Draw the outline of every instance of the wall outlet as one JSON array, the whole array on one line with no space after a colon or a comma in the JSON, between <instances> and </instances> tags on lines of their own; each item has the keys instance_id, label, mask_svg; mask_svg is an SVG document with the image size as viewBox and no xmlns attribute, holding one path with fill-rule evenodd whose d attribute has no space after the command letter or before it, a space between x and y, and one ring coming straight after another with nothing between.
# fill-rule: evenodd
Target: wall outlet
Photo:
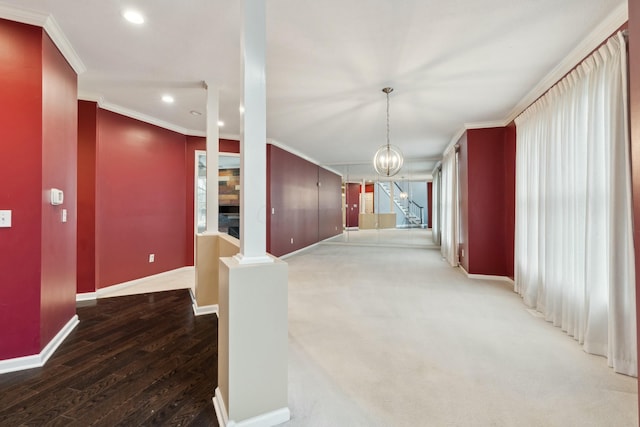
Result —
<instances>
[{"instance_id":1,"label":"wall outlet","mask_svg":"<svg viewBox=\"0 0 640 427\"><path fill-rule=\"evenodd\" d=\"M12 211L10 210L0 210L0 227L3 228L9 228L11 227L12 215Z\"/></svg>"},{"instance_id":2,"label":"wall outlet","mask_svg":"<svg viewBox=\"0 0 640 427\"><path fill-rule=\"evenodd\" d=\"M153 263L155 260L155 254L150 254L149 257L149 263Z\"/></svg>"}]
</instances>

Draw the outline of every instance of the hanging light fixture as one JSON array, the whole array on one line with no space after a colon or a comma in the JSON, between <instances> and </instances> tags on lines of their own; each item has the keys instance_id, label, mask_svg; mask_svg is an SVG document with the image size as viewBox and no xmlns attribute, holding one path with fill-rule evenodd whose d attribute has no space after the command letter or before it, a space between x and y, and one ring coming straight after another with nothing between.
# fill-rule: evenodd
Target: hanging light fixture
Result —
<instances>
[{"instance_id":1,"label":"hanging light fixture","mask_svg":"<svg viewBox=\"0 0 640 427\"><path fill-rule=\"evenodd\" d=\"M390 177L396 175L402 167L403 163L403 156L400 150L396 147L390 144L389 107L389 95L394 89L390 87L386 87L381 90L386 94L386 137L387 143L378 149L374 156L373 160L375 169L378 174L383 176Z\"/></svg>"}]
</instances>

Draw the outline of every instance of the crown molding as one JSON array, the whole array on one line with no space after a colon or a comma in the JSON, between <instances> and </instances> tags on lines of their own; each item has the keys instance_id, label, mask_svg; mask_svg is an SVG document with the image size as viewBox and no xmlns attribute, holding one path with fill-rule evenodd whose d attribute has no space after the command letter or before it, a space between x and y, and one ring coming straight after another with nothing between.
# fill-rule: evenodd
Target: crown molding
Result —
<instances>
[{"instance_id":1,"label":"crown molding","mask_svg":"<svg viewBox=\"0 0 640 427\"><path fill-rule=\"evenodd\" d=\"M454 135L447 146L443 152L443 156L451 150L455 148L453 147L455 146L466 131L466 127L464 126L458 130Z\"/></svg>"},{"instance_id":2,"label":"crown molding","mask_svg":"<svg viewBox=\"0 0 640 427\"><path fill-rule=\"evenodd\" d=\"M98 106L103 109L154 125L172 131L189 136L206 136L206 132L185 128L168 122L146 114L109 102L100 97L98 101Z\"/></svg>"},{"instance_id":3,"label":"crown molding","mask_svg":"<svg viewBox=\"0 0 640 427\"><path fill-rule=\"evenodd\" d=\"M611 12L579 45L574 48L568 56L545 76L512 110L504 121L507 124L511 122L541 96L558 82L569 72L589 55L600 45L628 20L628 6L626 1Z\"/></svg>"},{"instance_id":4,"label":"crown molding","mask_svg":"<svg viewBox=\"0 0 640 427\"><path fill-rule=\"evenodd\" d=\"M240 141L240 135L230 134L225 134L219 133L219 137L220 139L224 139L231 140Z\"/></svg>"},{"instance_id":5,"label":"crown molding","mask_svg":"<svg viewBox=\"0 0 640 427\"><path fill-rule=\"evenodd\" d=\"M266 143L273 145L291 153L297 156L314 164L339 175L342 176L342 174L324 165L320 162L297 150L292 148L285 144L273 139L268 138Z\"/></svg>"},{"instance_id":6,"label":"crown molding","mask_svg":"<svg viewBox=\"0 0 640 427\"><path fill-rule=\"evenodd\" d=\"M47 18L43 27L49 36L65 58L73 69L79 75L87 71L87 69L80 57L59 26L53 16L49 15Z\"/></svg>"},{"instance_id":7,"label":"crown molding","mask_svg":"<svg viewBox=\"0 0 640 427\"><path fill-rule=\"evenodd\" d=\"M2 3L0 3L0 18L31 25L42 27L44 26L49 16L49 14Z\"/></svg>"},{"instance_id":8,"label":"crown molding","mask_svg":"<svg viewBox=\"0 0 640 427\"><path fill-rule=\"evenodd\" d=\"M45 13L15 6L0 3L0 18L35 26L43 28L78 76L88 70L75 50L52 15Z\"/></svg>"},{"instance_id":9,"label":"crown molding","mask_svg":"<svg viewBox=\"0 0 640 427\"><path fill-rule=\"evenodd\" d=\"M467 129L476 129L498 127L505 127L541 96L563 78L570 71L590 54L628 20L628 7L626 2L616 8L577 46L529 92L512 109L504 120L500 120L484 122L465 123L463 127L456 132L443 152L443 155L453 148Z\"/></svg>"},{"instance_id":10,"label":"crown molding","mask_svg":"<svg viewBox=\"0 0 640 427\"><path fill-rule=\"evenodd\" d=\"M498 120L494 121L478 122L469 123L465 123L464 128L466 129L464 130L473 129L480 129L500 127L504 127L510 122L506 122L502 120Z\"/></svg>"}]
</instances>

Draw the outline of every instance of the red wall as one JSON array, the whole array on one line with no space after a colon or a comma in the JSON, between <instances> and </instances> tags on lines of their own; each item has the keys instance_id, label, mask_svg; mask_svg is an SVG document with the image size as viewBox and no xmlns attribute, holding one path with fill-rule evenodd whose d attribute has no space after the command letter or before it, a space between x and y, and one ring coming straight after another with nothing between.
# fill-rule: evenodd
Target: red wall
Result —
<instances>
[{"instance_id":1,"label":"red wall","mask_svg":"<svg viewBox=\"0 0 640 427\"><path fill-rule=\"evenodd\" d=\"M77 293L86 293L95 292L96 288L95 263L95 206L96 182L96 156L97 134L97 114L98 110L97 103L88 101L78 101L78 180L77 185L78 197L77 262Z\"/></svg>"},{"instance_id":2,"label":"red wall","mask_svg":"<svg viewBox=\"0 0 640 427\"><path fill-rule=\"evenodd\" d=\"M319 217L318 236L318 240L324 240L334 236L342 232L342 220L341 209L342 200L341 189L342 181L340 176L321 167L318 167L318 180L320 184L318 191L318 213Z\"/></svg>"},{"instance_id":3,"label":"red wall","mask_svg":"<svg viewBox=\"0 0 640 427\"><path fill-rule=\"evenodd\" d=\"M239 154L240 152L240 141L236 140L223 139L219 139L219 152L230 153L234 153Z\"/></svg>"},{"instance_id":4,"label":"red wall","mask_svg":"<svg viewBox=\"0 0 640 427\"><path fill-rule=\"evenodd\" d=\"M0 85L2 89L0 107L0 144L2 151L0 158L0 209L12 209L12 228L0 228L0 326L0 359L36 354L40 351L40 269L42 185L42 148L41 143L42 129L40 121L42 100L41 70L42 62L41 52L42 29L4 20L0 20L0 38L2 45L0 52Z\"/></svg>"},{"instance_id":5,"label":"red wall","mask_svg":"<svg viewBox=\"0 0 640 427\"><path fill-rule=\"evenodd\" d=\"M515 241L515 209L516 201L515 197L516 181L516 128L515 123L511 122L505 129L504 136L504 215L504 237L505 275L514 280Z\"/></svg>"},{"instance_id":6,"label":"red wall","mask_svg":"<svg viewBox=\"0 0 640 427\"><path fill-rule=\"evenodd\" d=\"M0 84L2 88L0 108L0 144L2 151L0 158L0 209L12 209L12 228L0 228L0 356L0 360L37 354L75 313L75 180L76 76L41 28L0 19ZM69 211L68 223L61 223L58 209L49 204L47 189L53 186L65 190L65 202L62 206Z\"/></svg>"},{"instance_id":7,"label":"red wall","mask_svg":"<svg viewBox=\"0 0 640 427\"><path fill-rule=\"evenodd\" d=\"M43 59L42 70L43 75L42 126L43 131L42 148L42 242L41 255L42 259L40 304L41 310L41 351L50 341L75 314L76 275L77 179L77 76L48 36L43 32L42 55ZM49 191L53 187L64 191L64 201L62 205L54 206L49 203ZM67 222L62 222L62 209L67 211Z\"/></svg>"},{"instance_id":8,"label":"red wall","mask_svg":"<svg viewBox=\"0 0 640 427\"><path fill-rule=\"evenodd\" d=\"M468 195L469 191L468 186L468 145L467 140L469 134L465 132L462 136L458 143L459 148L458 153L458 158L459 196L458 194L460 204L459 209L459 234L458 238L459 244L459 249L458 254L460 263L465 270L469 273L469 249L468 245L469 235L469 199Z\"/></svg>"},{"instance_id":9,"label":"red wall","mask_svg":"<svg viewBox=\"0 0 640 427\"><path fill-rule=\"evenodd\" d=\"M290 253L318 242L321 235L325 238L342 233L341 220L341 196L340 177L316 165L277 147L269 144L267 148L267 251L275 256L279 256ZM323 206L319 207L319 200L323 201ZM317 182L322 182L320 188ZM273 208L275 213L271 214Z\"/></svg>"},{"instance_id":10,"label":"red wall","mask_svg":"<svg viewBox=\"0 0 640 427\"><path fill-rule=\"evenodd\" d=\"M635 262L636 274L636 307L640 307L640 261L640 218L640 5L638 0L631 0L628 2L629 8L629 39L628 43L629 55L629 90L631 145L632 181L634 229ZM636 310L637 316L637 325L638 341L640 344L640 310ZM639 394L639 408L640 406L640 392ZM639 360L639 373L640 371L640 358Z\"/></svg>"},{"instance_id":11,"label":"red wall","mask_svg":"<svg viewBox=\"0 0 640 427\"><path fill-rule=\"evenodd\" d=\"M461 265L471 274L513 276L513 241L515 217L515 127L503 128L469 129L459 142L460 147L459 156L460 195Z\"/></svg>"},{"instance_id":12,"label":"red wall","mask_svg":"<svg viewBox=\"0 0 640 427\"><path fill-rule=\"evenodd\" d=\"M98 112L98 138L96 168L96 287L100 288L178 268L185 266L185 244L186 202L185 185L185 139L183 135L101 109ZM148 259L150 253L155 254L155 263L149 263Z\"/></svg>"}]
</instances>

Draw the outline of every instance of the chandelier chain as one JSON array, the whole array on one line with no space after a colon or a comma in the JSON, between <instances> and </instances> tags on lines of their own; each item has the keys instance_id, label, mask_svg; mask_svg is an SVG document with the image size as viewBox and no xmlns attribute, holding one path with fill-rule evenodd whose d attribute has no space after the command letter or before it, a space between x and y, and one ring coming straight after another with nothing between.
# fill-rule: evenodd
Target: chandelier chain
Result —
<instances>
[{"instance_id":1,"label":"chandelier chain","mask_svg":"<svg viewBox=\"0 0 640 427\"><path fill-rule=\"evenodd\" d=\"M386 116L387 120L386 124L387 136L387 145L391 144L390 143L390 121L389 98L389 94L387 91L386 96L387 100L386 111Z\"/></svg>"}]
</instances>

